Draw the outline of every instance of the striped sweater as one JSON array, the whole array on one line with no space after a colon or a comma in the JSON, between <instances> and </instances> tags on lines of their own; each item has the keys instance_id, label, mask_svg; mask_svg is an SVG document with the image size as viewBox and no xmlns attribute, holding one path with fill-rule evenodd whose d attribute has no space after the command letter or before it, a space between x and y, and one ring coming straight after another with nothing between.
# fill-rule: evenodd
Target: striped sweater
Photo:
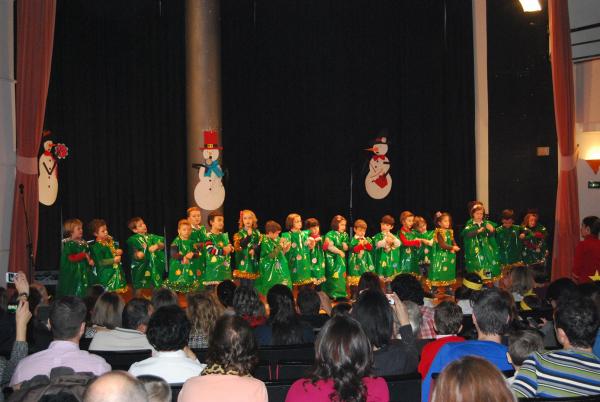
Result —
<instances>
[{"instance_id":1,"label":"striped sweater","mask_svg":"<svg viewBox=\"0 0 600 402\"><path fill-rule=\"evenodd\" d=\"M535 352L526 359L516 375L511 387L516 396L520 398L537 397L567 397L600 394L600 360L591 353L572 349L568 350L560 350L542 353Z\"/></svg>"}]
</instances>

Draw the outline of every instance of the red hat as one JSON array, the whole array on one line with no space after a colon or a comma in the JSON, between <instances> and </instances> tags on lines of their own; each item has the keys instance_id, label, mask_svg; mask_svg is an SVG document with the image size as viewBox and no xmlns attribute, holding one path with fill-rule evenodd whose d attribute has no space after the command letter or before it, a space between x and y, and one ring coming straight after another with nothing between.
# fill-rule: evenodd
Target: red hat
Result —
<instances>
[{"instance_id":1,"label":"red hat","mask_svg":"<svg viewBox=\"0 0 600 402\"><path fill-rule=\"evenodd\" d=\"M200 147L199 149L215 149L222 150L223 148L219 146L218 145L218 135L216 130L207 130L203 132L204 140L204 147Z\"/></svg>"}]
</instances>

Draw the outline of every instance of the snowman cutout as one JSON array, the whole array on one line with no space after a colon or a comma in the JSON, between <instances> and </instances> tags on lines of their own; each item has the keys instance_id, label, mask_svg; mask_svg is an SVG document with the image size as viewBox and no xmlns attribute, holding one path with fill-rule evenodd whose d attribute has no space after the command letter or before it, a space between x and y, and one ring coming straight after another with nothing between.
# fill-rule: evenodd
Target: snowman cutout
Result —
<instances>
[{"instance_id":1,"label":"snowman cutout","mask_svg":"<svg viewBox=\"0 0 600 402\"><path fill-rule=\"evenodd\" d=\"M369 196L375 199L383 199L390 193L392 185L392 179L389 173L390 165L390 161L386 155L388 150L387 137L381 137L376 139L374 145L366 150L374 153L369 163L369 171L365 179L365 188Z\"/></svg>"},{"instance_id":2,"label":"snowman cutout","mask_svg":"<svg viewBox=\"0 0 600 402\"><path fill-rule=\"evenodd\" d=\"M223 148L217 145L217 132L213 130L203 132L204 138L204 147L201 147L203 157L205 161L203 164L194 164L193 166L199 168L199 181L196 186L194 192L194 197L198 206L204 210L212 211L217 209L223 204L225 197L225 190L222 182L223 172L218 163L220 152Z\"/></svg>"},{"instance_id":3,"label":"snowman cutout","mask_svg":"<svg viewBox=\"0 0 600 402\"><path fill-rule=\"evenodd\" d=\"M38 184L39 198L39 202L44 205L49 206L53 205L57 198L58 190L58 165L57 161L52 153L52 149L55 145L52 140L48 140L43 143L44 151L40 157L38 165L39 169Z\"/></svg>"}]
</instances>

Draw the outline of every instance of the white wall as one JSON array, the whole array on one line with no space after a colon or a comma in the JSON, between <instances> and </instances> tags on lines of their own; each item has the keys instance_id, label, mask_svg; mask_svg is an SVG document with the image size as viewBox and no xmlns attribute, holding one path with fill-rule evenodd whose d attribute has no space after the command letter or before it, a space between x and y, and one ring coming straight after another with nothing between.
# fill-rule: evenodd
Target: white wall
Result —
<instances>
[{"instance_id":1,"label":"white wall","mask_svg":"<svg viewBox=\"0 0 600 402\"><path fill-rule=\"evenodd\" d=\"M13 32L14 0L0 0L0 286L5 286L5 275L8 265L12 213L15 171L15 132L14 91L14 37Z\"/></svg>"}]
</instances>

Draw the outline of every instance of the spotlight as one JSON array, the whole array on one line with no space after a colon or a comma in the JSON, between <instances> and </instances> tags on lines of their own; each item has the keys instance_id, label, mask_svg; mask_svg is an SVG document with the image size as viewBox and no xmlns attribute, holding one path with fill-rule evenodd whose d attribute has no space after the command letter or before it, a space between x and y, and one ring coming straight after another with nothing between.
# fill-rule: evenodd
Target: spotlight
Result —
<instances>
[{"instance_id":1,"label":"spotlight","mask_svg":"<svg viewBox=\"0 0 600 402\"><path fill-rule=\"evenodd\" d=\"M541 5L539 0L519 0L523 9L524 12L534 12L541 11Z\"/></svg>"}]
</instances>

